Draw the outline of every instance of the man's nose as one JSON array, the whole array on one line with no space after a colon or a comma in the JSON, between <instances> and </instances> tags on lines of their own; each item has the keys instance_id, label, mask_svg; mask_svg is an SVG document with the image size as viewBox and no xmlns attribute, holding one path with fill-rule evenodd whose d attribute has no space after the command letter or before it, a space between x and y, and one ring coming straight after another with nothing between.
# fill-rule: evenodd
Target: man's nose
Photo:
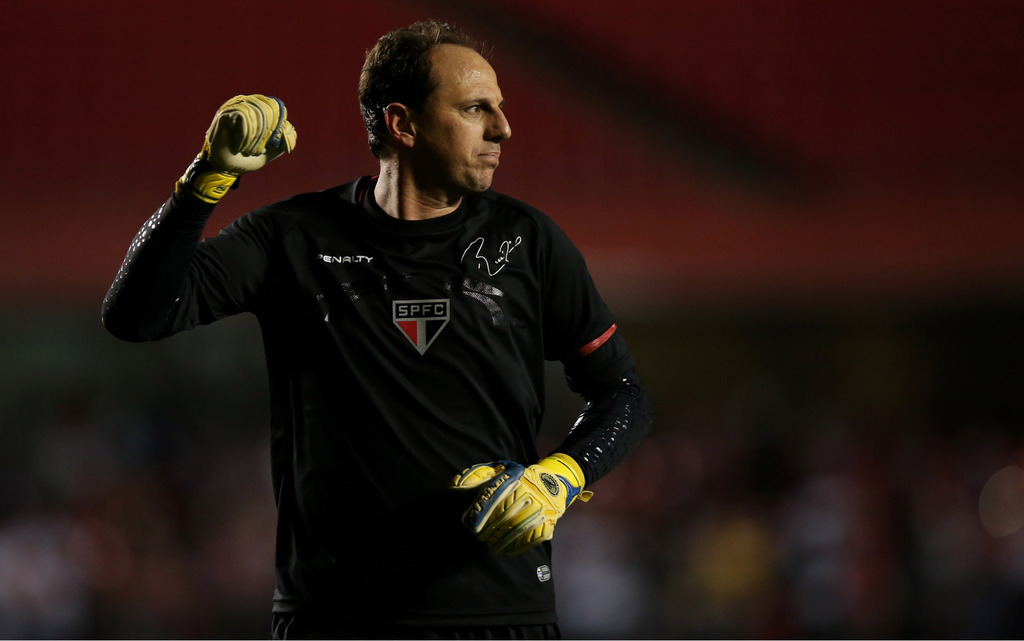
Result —
<instances>
[{"instance_id":1,"label":"man's nose","mask_svg":"<svg viewBox=\"0 0 1024 641\"><path fill-rule=\"evenodd\" d=\"M492 123L490 135L489 139L493 141L503 141L509 139L512 134L509 122L502 110L499 109L495 111L495 117Z\"/></svg>"}]
</instances>

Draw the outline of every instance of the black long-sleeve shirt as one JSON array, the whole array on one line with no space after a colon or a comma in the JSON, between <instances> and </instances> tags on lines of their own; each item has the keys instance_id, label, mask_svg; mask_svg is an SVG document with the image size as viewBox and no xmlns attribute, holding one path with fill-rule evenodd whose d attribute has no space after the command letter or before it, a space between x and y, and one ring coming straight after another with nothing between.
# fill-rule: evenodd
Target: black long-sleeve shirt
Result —
<instances>
[{"instance_id":1,"label":"black long-sleeve shirt","mask_svg":"<svg viewBox=\"0 0 1024 641\"><path fill-rule=\"evenodd\" d=\"M200 240L213 207L175 193L140 230L103 305L103 323L115 335L130 340L154 340L237 313L253 312L262 327L270 386L272 475L278 510L276 611L315 607L341 620L372 620L423 625L545 624L555 619L548 544L512 558L491 554L461 527L459 516L469 498L447 487L455 472L472 464L504 458L531 463L538 458L535 441L544 411L544 361L563 360L570 385L588 400L587 409L560 449L579 461L589 483L613 468L649 429L651 412L631 356L577 249L549 218L532 207L491 191L465 198L456 212L428 221L401 221L385 215L372 200L373 179L365 178L336 188L295 197L245 214L215 237Z\"/></svg>"}]
</instances>

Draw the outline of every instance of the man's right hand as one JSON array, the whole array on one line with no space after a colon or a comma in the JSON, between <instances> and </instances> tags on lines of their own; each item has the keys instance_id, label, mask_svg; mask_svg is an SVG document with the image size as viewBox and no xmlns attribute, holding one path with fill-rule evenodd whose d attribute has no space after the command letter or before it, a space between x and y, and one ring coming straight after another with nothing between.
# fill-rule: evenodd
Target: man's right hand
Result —
<instances>
[{"instance_id":1,"label":"man's right hand","mask_svg":"<svg viewBox=\"0 0 1024 641\"><path fill-rule=\"evenodd\" d=\"M207 203L216 204L236 182L241 174L257 170L284 153L292 151L296 146L297 132L287 118L287 110L282 100L258 94L237 95L223 104L218 110L207 132L201 152L176 184L176 191L190 193Z\"/></svg>"}]
</instances>

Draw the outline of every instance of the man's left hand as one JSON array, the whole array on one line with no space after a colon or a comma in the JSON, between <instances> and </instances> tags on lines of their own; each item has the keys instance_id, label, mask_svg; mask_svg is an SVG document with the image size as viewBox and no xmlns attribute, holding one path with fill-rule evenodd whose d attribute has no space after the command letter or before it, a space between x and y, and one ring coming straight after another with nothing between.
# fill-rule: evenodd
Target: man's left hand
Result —
<instances>
[{"instance_id":1,"label":"man's left hand","mask_svg":"<svg viewBox=\"0 0 1024 641\"><path fill-rule=\"evenodd\" d=\"M478 490L473 503L463 514L463 523L469 529L494 552L515 556L552 538L556 522L577 498L587 502L593 493L582 489L585 482L582 471L576 461L566 454L557 453L527 467L513 461L503 460L471 466L455 477L451 487Z\"/></svg>"}]
</instances>

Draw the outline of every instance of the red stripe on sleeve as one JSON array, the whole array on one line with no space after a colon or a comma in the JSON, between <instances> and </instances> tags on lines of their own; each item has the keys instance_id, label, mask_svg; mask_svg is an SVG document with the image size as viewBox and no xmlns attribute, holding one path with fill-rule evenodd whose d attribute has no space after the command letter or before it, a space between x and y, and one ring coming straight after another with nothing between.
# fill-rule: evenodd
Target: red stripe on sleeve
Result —
<instances>
[{"instance_id":1,"label":"red stripe on sleeve","mask_svg":"<svg viewBox=\"0 0 1024 641\"><path fill-rule=\"evenodd\" d=\"M617 324L612 324L604 333L597 338L585 344L577 350L576 356L581 358L590 354L596 350L602 345L614 334L617 329Z\"/></svg>"}]
</instances>

